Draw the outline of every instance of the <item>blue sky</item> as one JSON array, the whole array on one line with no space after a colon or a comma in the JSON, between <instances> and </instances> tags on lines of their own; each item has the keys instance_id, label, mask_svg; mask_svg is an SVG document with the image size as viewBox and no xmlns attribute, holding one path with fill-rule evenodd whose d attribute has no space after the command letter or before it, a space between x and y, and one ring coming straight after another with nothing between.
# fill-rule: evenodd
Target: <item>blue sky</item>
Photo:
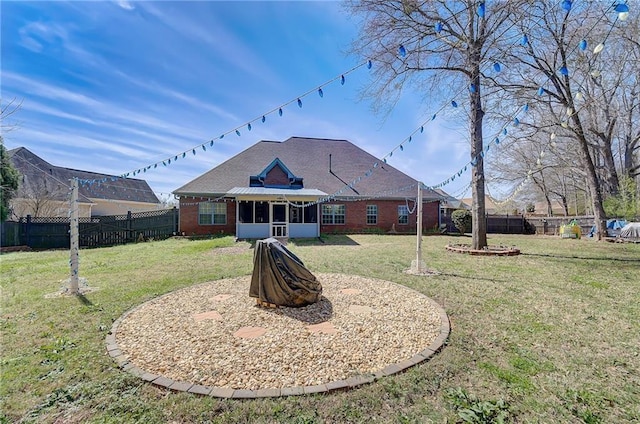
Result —
<instances>
[{"instance_id":1,"label":"blue sky","mask_svg":"<svg viewBox=\"0 0 640 424\"><path fill-rule=\"evenodd\" d=\"M365 65L346 75L344 86L338 80L323 87L322 98L314 89L360 64L346 52L357 33L357 21L346 14L339 2L268 1L252 2L183 2L143 1L0 2L2 17L2 105L13 99L22 105L4 124L16 124L16 128L3 134L7 149L23 146L55 165L117 175L149 166L207 142L206 152L198 146L196 153L140 174L156 192L167 194L260 140L282 141L292 136L347 139L376 156L384 157L445 104L422 104L420 93L404 93L390 116L374 115L369 102L360 99L361 89L373 82ZM465 121L443 113L388 160L390 164L428 185L436 185L459 171L470 160ZM283 107L282 117L276 112L266 115L266 122L254 121L250 132L245 124L312 90L299 108L296 101ZM443 188L451 194L459 194L469 182L469 172ZM240 136L232 132L239 127Z\"/></svg>"}]
</instances>

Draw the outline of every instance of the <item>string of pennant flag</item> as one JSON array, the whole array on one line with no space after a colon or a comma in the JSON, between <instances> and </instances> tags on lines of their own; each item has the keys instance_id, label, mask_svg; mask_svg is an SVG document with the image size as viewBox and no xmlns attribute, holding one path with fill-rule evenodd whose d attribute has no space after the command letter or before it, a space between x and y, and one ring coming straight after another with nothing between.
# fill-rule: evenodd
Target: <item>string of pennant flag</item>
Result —
<instances>
[{"instance_id":1,"label":"string of pennant flag","mask_svg":"<svg viewBox=\"0 0 640 424\"><path fill-rule=\"evenodd\" d=\"M162 160L126 173L119 176L106 177L92 180L79 180L80 184L90 187L94 184L107 184L121 178L129 178L160 167L166 167L190 155L196 155L200 150L206 152L208 147L213 147L216 141L232 134L240 137L244 131L250 132L256 123L266 123L268 116L276 114L283 116L285 108L293 103L302 109L304 98L316 92L320 98L324 98L324 90L329 85L337 81L343 86L348 75L360 68L365 67L370 70L373 65L372 59L359 64L329 80L274 108L222 134L215 138ZM311 204L327 202L337 198L348 197L344 194L351 190L364 179L369 177L392 157L395 151L403 151L408 144L412 142L417 135L423 134L427 125L436 119L438 114L449 107L455 109L459 107L455 97L462 92L457 92L449 102L444 104L418 127L393 148L379 161L374 162L370 168L362 175L355 178L341 189L331 195L326 196ZM529 104L520 107L512 116L510 121L502 127L486 145L481 152L448 178L437 184L430 186L421 185L430 189L442 188L459 178L471 167L475 167L478 163L492 147L499 145L501 138L509 135L509 127L516 127L520 124L521 114L528 112ZM618 14L608 31L603 41L596 46L593 51L594 55L602 52L612 30L617 21L623 21L627 19L630 10L626 3L618 3L613 6L613 10ZM410 49L402 43L398 48L398 55L403 58L410 54ZM477 13L480 18L485 18L486 10L485 3L481 2L477 8ZM491 66L495 73L501 72L503 66L498 59ZM572 1L564 0L560 6L569 13L572 6ZM530 41L528 35L523 33L520 43L521 47L526 47ZM446 29L443 22L435 22L435 31L439 33ZM582 40L576 48L584 52L587 47L587 40ZM562 75L569 76L569 70L564 66L557 71ZM546 93L542 83L537 93L540 97ZM468 89L474 93L478 88L470 83ZM399 192L407 190L412 187L404 187L393 192ZM575 111L567 111L567 115L571 116ZM580 90L575 96L581 95ZM203 199L204 202L212 199ZM566 121L561 119L561 124Z\"/></svg>"}]
</instances>

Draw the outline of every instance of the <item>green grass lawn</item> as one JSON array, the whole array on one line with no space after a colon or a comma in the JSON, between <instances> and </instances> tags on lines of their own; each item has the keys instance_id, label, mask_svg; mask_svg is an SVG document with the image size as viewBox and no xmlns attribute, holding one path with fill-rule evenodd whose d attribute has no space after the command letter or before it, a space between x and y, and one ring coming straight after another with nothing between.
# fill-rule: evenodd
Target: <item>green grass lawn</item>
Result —
<instances>
[{"instance_id":1,"label":"green grass lawn","mask_svg":"<svg viewBox=\"0 0 640 424\"><path fill-rule=\"evenodd\" d=\"M461 255L444 250L446 243L470 242L465 238L442 236L424 237L423 257L436 276L414 276L403 273L415 257L415 236L354 235L324 237L324 242L292 241L288 246L313 271L355 274L398 282L427 295L445 307L453 328L444 349L427 361L400 374L348 391L308 396L238 401L167 392L121 371L107 354L104 341L113 321L129 309L163 293L199 283L252 273L252 250L234 254L215 254L215 248L235 245L232 238L193 241L178 239L80 251L80 274L94 290L83 297L44 297L59 290L70 272L68 251L10 253L1 256L1 405L0 422L98 423L281 422L303 423L324 422L493 422L503 417L507 422L564 422L609 423L640 422L640 244L622 244L532 236L490 235L489 244L517 245L524 254L512 257L485 257Z\"/></svg>"}]
</instances>

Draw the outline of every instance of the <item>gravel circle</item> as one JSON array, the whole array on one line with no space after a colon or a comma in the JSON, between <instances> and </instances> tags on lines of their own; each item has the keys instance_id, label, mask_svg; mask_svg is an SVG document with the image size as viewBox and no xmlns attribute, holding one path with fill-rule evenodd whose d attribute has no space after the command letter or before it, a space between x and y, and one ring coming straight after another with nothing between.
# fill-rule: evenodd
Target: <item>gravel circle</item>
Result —
<instances>
[{"instance_id":1,"label":"gravel circle","mask_svg":"<svg viewBox=\"0 0 640 424\"><path fill-rule=\"evenodd\" d=\"M421 352L439 337L444 323L441 309L429 298L409 288L387 281L352 275L317 273L316 277L323 286L323 297L321 301L303 308L265 308L256 305L256 299L248 297L250 276L218 280L178 290L146 302L122 316L114 329L116 345L130 364L149 373L204 386L253 390L318 385L376 372L390 365L404 361Z\"/></svg>"}]
</instances>

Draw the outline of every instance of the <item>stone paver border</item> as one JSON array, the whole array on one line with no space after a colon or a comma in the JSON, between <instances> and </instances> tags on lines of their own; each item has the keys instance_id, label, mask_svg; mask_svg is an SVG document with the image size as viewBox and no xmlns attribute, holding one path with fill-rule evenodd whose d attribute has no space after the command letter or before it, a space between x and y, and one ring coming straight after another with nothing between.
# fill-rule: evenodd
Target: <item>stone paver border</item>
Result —
<instances>
[{"instance_id":1,"label":"stone paver border","mask_svg":"<svg viewBox=\"0 0 640 424\"><path fill-rule=\"evenodd\" d=\"M319 385L254 390L204 386L184 381L175 381L164 376L150 373L133 365L118 347L115 336L120 324L126 317L144 304L139 305L127 311L120 317L114 321L110 332L105 339L107 352L122 370L134 375L149 383L177 392L186 392L204 396L235 399L255 399L260 398L303 395L349 389L374 382L380 379L403 371L429 359L442 349L450 333L450 321L444 309L432 299L428 298L439 313L441 322L439 334L431 344L413 356L400 362L389 365L374 373L356 376L343 380L334 381ZM159 297L171 295L171 291ZM415 292L423 297L423 293Z\"/></svg>"},{"instance_id":2,"label":"stone paver border","mask_svg":"<svg viewBox=\"0 0 640 424\"><path fill-rule=\"evenodd\" d=\"M446 250L458 253L462 253L471 255L490 256L514 256L520 254L520 250L514 247L496 246L489 246L485 249L472 249L470 245L464 244L455 244L451 245L445 245Z\"/></svg>"}]
</instances>

